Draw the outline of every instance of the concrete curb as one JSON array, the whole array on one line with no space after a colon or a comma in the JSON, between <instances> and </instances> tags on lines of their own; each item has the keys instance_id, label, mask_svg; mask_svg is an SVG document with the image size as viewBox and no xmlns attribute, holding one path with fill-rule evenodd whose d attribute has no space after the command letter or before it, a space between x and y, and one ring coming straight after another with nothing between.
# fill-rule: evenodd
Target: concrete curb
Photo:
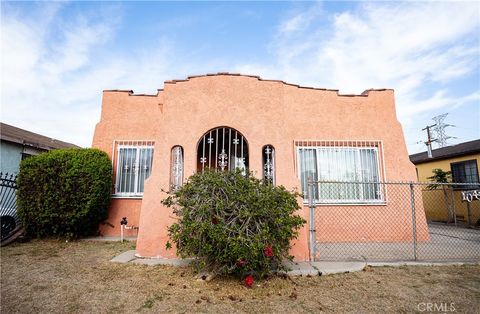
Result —
<instances>
[{"instance_id":1,"label":"concrete curb","mask_svg":"<svg viewBox=\"0 0 480 314\"><path fill-rule=\"evenodd\" d=\"M79 240L82 241L91 241L110 242L120 242L121 240L121 238L117 236L99 236L97 237L93 237L83 238ZM132 242L136 242L137 241L137 237L124 237L124 241Z\"/></svg>"},{"instance_id":2,"label":"concrete curb","mask_svg":"<svg viewBox=\"0 0 480 314\"><path fill-rule=\"evenodd\" d=\"M405 262L369 262L365 263L369 266L374 267L390 267L413 266L438 266L459 265L480 265L480 261L465 261L461 262L459 261L431 262L408 261L403 261Z\"/></svg>"},{"instance_id":3,"label":"concrete curb","mask_svg":"<svg viewBox=\"0 0 480 314\"><path fill-rule=\"evenodd\" d=\"M173 259L151 258L141 258L135 257L135 259L131 260L132 263L146 265L152 266L159 265L166 265L180 267L185 267L189 265L192 261L192 259Z\"/></svg>"},{"instance_id":4,"label":"concrete curb","mask_svg":"<svg viewBox=\"0 0 480 314\"><path fill-rule=\"evenodd\" d=\"M286 261L285 265L289 271L281 271L278 273L282 274L286 274L290 276L317 276L321 275L321 274L318 269L313 266L312 266L310 262L294 262Z\"/></svg>"},{"instance_id":5,"label":"concrete curb","mask_svg":"<svg viewBox=\"0 0 480 314\"><path fill-rule=\"evenodd\" d=\"M313 267L319 270L320 275L325 275L342 273L346 273L362 271L365 268L366 264L365 262L333 262L327 261L329 262L311 262Z\"/></svg>"},{"instance_id":6,"label":"concrete curb","mask_svg":"<svg viewBox=\"0 0 480 314\"><path fill-rule=\"evenodd\" d=\"M350 262L340 261L301 262L292 262L288 261L285 265L290 271L280 271L279 274L285 274L291 276L319 276L344 273L357 272L364 270L367 265L373 267L390 267L413 266L435 266L458 265L480 265L480 261L462 262L455 261L441 262L418 262L414 261L384 262L376 262L354 261ZM150 266L161 265L166 265L178 267L187 267L194 259L187 259L143 258L135 256L135 250L129 250L113 258L110 262L121 263L131 263Z\"/></svg>"},{"instance_id":7,"label":"concrete curb","mask_svg":"<svg viewBox=\"0 0 480 314\"><path fill-rule=\"evenodd\" d=\"M290 276L317 276L340 273L344 273L360 271L365 267L365 262L312 262L314 263L306 262L286 262L285 266L291 270L287 271L280 271L279 274L286 274ZM135 250L130 250L120 254L112 259L111 262L120 263L129 263L152 266L159 265L166 265L180 267L187 267L194 259L175 259L153 258L142 258L135 256Z\"/></svg>"}]
</instances>

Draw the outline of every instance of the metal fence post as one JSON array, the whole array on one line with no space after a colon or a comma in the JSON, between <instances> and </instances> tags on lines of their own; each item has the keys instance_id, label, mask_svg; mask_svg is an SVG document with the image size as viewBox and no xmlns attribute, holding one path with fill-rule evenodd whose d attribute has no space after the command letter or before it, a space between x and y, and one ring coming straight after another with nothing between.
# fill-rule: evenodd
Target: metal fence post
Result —
<instances>
[{"instance_id":1,"label":"metal fence post","mask_svg":"<svg viewBox=\"0 0 480 314\"><path fill-rule=\"evenodd\" d=\"M412 214L412 223L413 239L414 259L416 262L417 260L417 239L416 224L415 205L414 189L414 185L411 181L410 186L410 198Z\"/></svg>"},{"instance_id":2,"label":"metal fence post","mask_svg":"<svg viewBox=\"0 0 480 314\"><path fill-rule=\"evenodd\" d=\"M309 215L309 234L310 261L315 261L316 252L315 223L315 212L314 195L313 196L314 188L313 186L314 184L313 178L309 175L308 182L308 193Z\"/></svg>"}]
</instances>

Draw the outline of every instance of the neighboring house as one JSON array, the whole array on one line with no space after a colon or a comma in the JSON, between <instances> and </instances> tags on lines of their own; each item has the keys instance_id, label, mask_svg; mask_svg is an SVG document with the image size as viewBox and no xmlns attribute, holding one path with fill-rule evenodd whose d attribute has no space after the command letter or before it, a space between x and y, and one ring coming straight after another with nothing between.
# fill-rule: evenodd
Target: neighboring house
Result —
<instances>
[{"instance_id":1,"label":"neighboring house","mask_svg":"<svg viewBox=\"0 0 480 314\"><path fill-rule=\"evenodd\" d=\"M64 142L44 136L22 129L4 123L0 123L0 149L1 171L2 173L17 174L19 170L20 161L31 155L36 155L40 153L54 149L63 148L70 148L74 147L79 148L75 145L70 143Z\"/></svg>"},{"instance_id":2,"label":"neighboring house","mask_svg":"<svg viewBox=\"0 0 480 314\"><path fill-rule=\"evenodd\" d=\"M433 150L431 159L426 152L410 155L410 160L416 167L418 180L424 182L429 182L434 169L441 169L446 172L451 171L451 181L455 183L465 183L480 184L479 172L480 158L480 140L475 140ZM462 198L461 191L471 188L478 188L478 185L467 186L457 187L448 191L447 198L453 199L452 206L457 220L468 222L468 206L470 206L471 215L470 220L470 224L475 224L480 218L480 201L466 202L462 202ZM449 221L449 215L447 209L429 202L429 199L434 199L429 196L436 192L439 197L443 198L440 191L424 191L424 203L427 219L435 221Z\"/></svg>"},{"instance_id":3,"label":"neighboring house","mask_svg":"<svg viewBox=\"0 0 480 314\"><path fill-rule=\"evenodd\" d=\"M374 182L383 181L415 181L415 169L409 160L401 126L397 120L394 102L394 92L390 89L368 90L359 95L342 95L336 90L305 87L274 80L263 80L256 76L223 73L189 77L185 80L165 81L165 88L152 95L136 95L132 91L106 90L103 94L101 118L95 129L93 146L109 153L114 169L113 196L108 219L100 228L102 235L119 235L121 217L127 217L129 225L138 226L137 256L173 258L176 250L166 250L167 229L175 220L172 210L162 205L161 200L167 196L164 191L180 186L192 174L211 168L219 170L247 169L257 175L289 189L296 188L306 194L308 177L319 180ZM315 198L325 200L319 210L326 214L317 227L325 241L353 241L360 238L367 242L384 241L391 242L412 241L411 228L405 226L412 212L409 207L396 208L395 199L402 197L394 193L387 195L389 187L381 188L379 184L367 184L364 188L347 193L316 191ZM291 252L297 260L308 260L308 226L302 229ZM420 241L428 239L427 226L421 202L416 208ZM370 221L376 221L369 227L358 227L357 221L366 217ZM308 221L308 207L304 199L300 213ZM351 218L340 223L339 217Z\"/></svg>"},{"instance_id":4,"label":"neighboring house","mask_svg":"<svg viewBox=\"0 0 480 314\"><path fill-rule=\"evenodd\" d=\"M62 148L79 147L73 144L60 141L12 126L4 123L0 123L0 171L2 175L0 179L0 204L1 238L2 242L13 234L19 225L19 220L16 210L16 203L15 188L13 188L15 177L18 173L21 160L33 155L54 149Z\"/></svg>"}]
</instances>

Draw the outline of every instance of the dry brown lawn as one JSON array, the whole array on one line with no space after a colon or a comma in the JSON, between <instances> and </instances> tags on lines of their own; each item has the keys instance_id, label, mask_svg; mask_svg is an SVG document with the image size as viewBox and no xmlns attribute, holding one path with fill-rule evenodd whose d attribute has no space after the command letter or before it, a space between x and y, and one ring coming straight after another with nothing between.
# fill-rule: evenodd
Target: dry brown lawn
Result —
<instances>
[{"instance_id":1,"label":"dry brown lawn","mask_svg":"<svg viewBox=\"0 0 480 314\"><path fill-rule=\"evenodd\" d=\"M257 282L252 289L244 287L239 280L232 278L216 278L208 283L196 281L190 268L178 268L167 266L147 266L132 264L116 264L109 262L112 257L133 247L133 243L81 242L66 243L50 240L15 244L1 249L1 313L8 313L52 313L93 313L170 312L182 313L187 312L259 312L291 313L304 312L358 312L362 313L381 312L409 313L424 309L427 303L434 303L439 306L452 303L456 313L478 313L480 306L480 265L426 267L369 268L362 272L315 277L273 278Z\"/></svg>"}]
</instances>

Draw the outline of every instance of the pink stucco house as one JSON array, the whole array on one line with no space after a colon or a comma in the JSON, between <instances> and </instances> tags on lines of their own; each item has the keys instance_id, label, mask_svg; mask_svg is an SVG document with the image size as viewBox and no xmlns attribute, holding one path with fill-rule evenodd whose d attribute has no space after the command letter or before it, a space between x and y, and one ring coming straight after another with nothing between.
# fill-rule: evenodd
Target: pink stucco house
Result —
<instances>
[{"instance_id":1,"label":"pink stucco house","mask_svg":"<svg viewBox=\"0 0 480 314\"><path fill-rule=\"evenodd\" d=\"M359 95L342 95L336 90L299 86L275 80L265 80L255 76L224 73L188 77L184 80L166 81L163 89L152 95L139 95L127 90L106 90L103 94L101 119L95 130L93 146L108 153L114 166L113 199L110 206L108 221L99 228L102 235L119 235L121 217L127 217L130 225L138 226L137 256L170 258L175 256L175 250L166 250L167 228L175 218L170 209L164 207L160 201L166 196L163 191L182 184L193 173L209 168L224 170L238 168L251 170L257 176L271 180L275 184L306 191L307 175L319 180L378 182L383 181L416 181L415 167L410 163L401 126L396 117L394 91L390 89L367 90ZM387 191L373 187L347 196L323 195L322 211L327 214L318 227L323 232L316 235L324 241L353 241L352 234L361 235L367 241L405 241L411 238L411 230L403 227L410 213L407 209L392 210L394 195L386 196ZM304 227L291 251L297 260L307 260L309 256L308 243L308 227ZM375 230L359 229L354 226L355 216L373 215L372 220L390 227ZM427 230L423 207L419 203L416 219ZM301 215L308 220L308 208L302 199ZM341 215L352 217L340 226L336 222ZM361 210L366 206L377 210Z\"/></svg>"}]
</instances>

